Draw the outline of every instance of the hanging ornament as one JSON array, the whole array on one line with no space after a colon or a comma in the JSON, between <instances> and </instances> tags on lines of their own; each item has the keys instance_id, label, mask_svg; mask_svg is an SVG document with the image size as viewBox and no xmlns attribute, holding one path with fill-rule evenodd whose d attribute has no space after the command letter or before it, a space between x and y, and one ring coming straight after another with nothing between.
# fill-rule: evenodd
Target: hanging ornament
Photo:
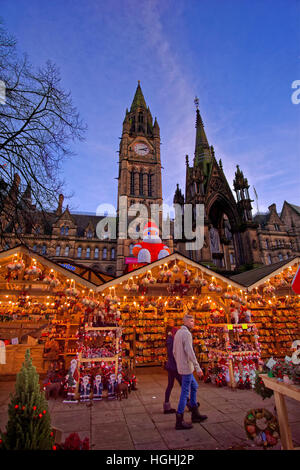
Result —
<instances>
[{"instance_id":1,"label":"hanging ornament","mask_svg":"<svg viewBox=\"0 0 300 470\"><path fill-rule=\"evenodd\" d=\"M173 273L176 274L180 271L180 269L176 263L176 260L175 263L172 269Z\"/></svg>"},{"instance_id":2,"label":"hanging ornament","mask_svg":"<svg viewBox=\"0 0 300 470\"><path fill-rule=\"evenodd\" d=\"M165 272L167 278L170 279L172 276L173 275L171 270L170 269L166 270L166 274Z\"/></svg>"},{"instance_id":3,"label":"hanging ornament","mask_svg":"<svg viewBox=\"0 0 300 470\"><path fill-rule=\"evenodd\" d=\"M191 272L189 271L187 267L186 268L183 273L184 275L187 279L191 276Z\"/></svg>"}]
</instances>

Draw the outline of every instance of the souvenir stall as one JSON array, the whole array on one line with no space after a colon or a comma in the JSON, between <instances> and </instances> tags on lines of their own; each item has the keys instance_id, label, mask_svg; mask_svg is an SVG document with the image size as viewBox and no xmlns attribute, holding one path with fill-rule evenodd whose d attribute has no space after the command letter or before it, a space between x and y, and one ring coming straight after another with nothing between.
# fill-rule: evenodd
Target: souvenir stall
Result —
<instances>
[{"instance_id":1,"label":"souvenir stall","mask_svg":"<svg viewBox=\"0 0 300 470\"><path fill-rule=\"evenodd\" d=\"M102 285L97 288L97 292L105 299L110 299L117 304L120 317L119 323L123 330L122 358L124 363L131 367L162 365L166 359L165 330L167 325L181 327L184 313L189 312L195 316L195 327L193 333L194 347L199 360L206 372L205 377L206 381L217 378L216 384L236 386L236 382L243 380L248 383L259 365L260 351L258 332L252 321L246 300L246 288L179 254L175 253ZM222 375L223 382L218 381Z\"/></svg>"},{"instance_id":2,"label":"souvenir stall","mask_svg":"<svg viewBox=\"0 0 300 470\"><path fill-rule=\"evenodd\" d=\"M69 367L71 359L76 357L79 326L87 309L84 300L96 286L92 283L43 257L22 246L0 253L0 339L5 348L4 352L1 356L0 375L14 375L19 371L24 359L26 349L30 349L33 362L37 369L38 373L45 373L51 364L56 368L64 369Z\"/></svg>"},{"instance_id":3,"label":"souvenir stall","mask_svg":"<svg viewBox=\"0 0 300 470\"><path fill-rule=\"evenodd\" d=\"M291 348L293 342L300 339L300 295L296 295L291 287L292 282L300 263L300 259L297 257L287 262L278 263L260 268L238 275L232 277L235 281L244 284L248 291L245 297L247 304L251 310L252 320L256 325L259 332L261 352L261 356L263 360L271 357L278 358L284 358L290 354Z\"/></svg>"}]
</instances>

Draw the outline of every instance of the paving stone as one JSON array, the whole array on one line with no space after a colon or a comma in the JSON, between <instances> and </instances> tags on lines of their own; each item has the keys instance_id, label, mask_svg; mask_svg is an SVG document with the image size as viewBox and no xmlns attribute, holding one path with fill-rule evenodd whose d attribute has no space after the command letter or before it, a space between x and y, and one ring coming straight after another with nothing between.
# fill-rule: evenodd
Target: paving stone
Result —
<instances>
[{"instance_id":1,"label":"paving stone","mask_svg":"<svg viewBox=\"0 0 300 470\"><path fill-rule=\"evenodd\" d=\"M157 441L154 441L147 443L138 444L137 442L135 445L135 449L138 450L167 450L169 449L165 443L161 440Z\"/></svg>"},{"instance_id":2,"label":"paving stone","mask_svg":"<svg viewBox=\"0 0 300 470\"><path fill-rule=\"evenodd\" d=\"M175 430L175 422L171 426L167 423L157 423L156 425L159 432L169 448L173 449L181 447L186 447L198 444L200 442L206 442L211 440L211 437L207 431L198 423L194 423L193 428L188 430Z\"/></svg>"},{"instance_id":3,"label":"paving stone","mask_svg":"<svg viewBox=\"0 0 300 470\"><path fill-rule=\"evenodd\" d=\"M151 443L155 441L158 441L162 438L160 434L157 429L153 426L153 428L146 427L134 425L133 425L129 427L130 434L134 444L142 444Z\"/></svg>"},{"instance_id":4,"label":"paving stone","mask_svg":"<svg viewBox=\"0 0 300 470\"><path fill-rule=\"evenodd\" d=\"M54 413L50 415L51 419L51 424L63 430L63 432L77 432L78 430L83 431L90 431L90 413L85 411L82 412L64 412Z\"/></svg>"},{"instance_id":5,"label":"paving stone","mask_svg":"<svg viewBox=\"0 0 300 470\"><path fill-rule=\"evenodd\" d=\"M101 447L102 448L108 447L113 448L113 446L117 446L118 449L118 443L123 442L128 442L128 445L132 444L132 440L126 424L122 423L114 422L116 423L107 424L104 426L100 424L96 425L92 425L91 432L92 438L92 442L97 448Z\"/></svg>"},{"instance_id":6,"label":"paving stone","mask_svg":"<svg viewBox=\"0 0 300 470\"><path fill-rule=\"evenodd\" d=\"M91 419L91 421L92 425L99 424L103 424L116 422L125 424L125 420L124 413L120 410L107 411L105 410L97 410L96 412L92 412Z\"/></svg>"},{"instance_id":7,"label":"paving stone","mask_svg":"<svg viewBox=\"0 0 300 470\"><path fill-rule=\"evenodd\" d=\"M119 441L118 443L112 444L108 444L102 445L101 442L102 441L96 442L91 446L91 450L110 450L114 451L121 450L134 450L135 448L134 444L130 441L126 440L127 441Z\"/></svg>"},{"instance_id":8,"label":"paving stone","mask_svg":"<svg viewBox=\"0 0 300 470\"><path fill-rule=\"evenodd\" d=\"M152 420L151 419L148 414L129 414L131 415L126 415L126 421L127 425L131 427L135 425L139 425L144 427L145 428L149 428L154 429L154 425Z\"/></svg>"}]
</instances>

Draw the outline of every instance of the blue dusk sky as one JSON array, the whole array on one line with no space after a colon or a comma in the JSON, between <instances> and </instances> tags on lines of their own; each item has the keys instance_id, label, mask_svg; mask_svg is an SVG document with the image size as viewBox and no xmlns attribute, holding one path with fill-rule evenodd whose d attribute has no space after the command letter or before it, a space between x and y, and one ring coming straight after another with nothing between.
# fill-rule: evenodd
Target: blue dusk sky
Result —
<instances>
[{"instance_id":1,"label":"blue dusk sky","mask_svg":"<svg viewBox=\"0 0 300 470\"><path fill-rule=\"evenodd\" d=\"M300 78L300 3L296 0L29 0L1 0L1 16L8 31L16 37L19 50L27 53L32 63L39 67L49 59L59 66L64 89L70 90L75 104L88 127L84 142L71 145L76 155L64 163L62 168L66 194L74 194L67 202L72 211L95 212L100 203L117 204L118 148L126 108L130 106L139 80L147 104L150 108L153 118L157 117L161 132L161 145L163 196L166 203L171 205L177 182L184 192L185 182L185 154L193 159L195 140L195 95L199 97L200 109L209 143L214 146L217 160L222 159L225 174L231 187L237 163L248 179L251 195L254 200L253 185L258 193L259 211L266 211L269 205L275 201L280 212L284 200L300 206L300 178L299 174L300 148L300 104L292 104L292 83ZM252 206L256 213L256 201Z\"/></svg>"}]
</instances>

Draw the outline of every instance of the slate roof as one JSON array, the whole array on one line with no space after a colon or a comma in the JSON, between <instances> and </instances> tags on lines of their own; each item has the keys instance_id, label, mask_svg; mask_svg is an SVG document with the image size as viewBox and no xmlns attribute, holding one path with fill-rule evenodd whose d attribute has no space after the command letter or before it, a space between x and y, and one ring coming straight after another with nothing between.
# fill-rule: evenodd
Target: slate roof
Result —
<instances>
[{"instance_id":1,"label":"slate roof","mask_svg":"<svg viewBox=\"0 0 300 470\"><path fill-rule=\"evenodd\" d=\"M273 273L284 266L288 264L295 259L300 259L295 256L287 260L282 261L269 265L258 268L253 269L230 277L233 281L242 285L248 287L265 278L265 277L269 277Z\"/></svg>"}]
</instances>

